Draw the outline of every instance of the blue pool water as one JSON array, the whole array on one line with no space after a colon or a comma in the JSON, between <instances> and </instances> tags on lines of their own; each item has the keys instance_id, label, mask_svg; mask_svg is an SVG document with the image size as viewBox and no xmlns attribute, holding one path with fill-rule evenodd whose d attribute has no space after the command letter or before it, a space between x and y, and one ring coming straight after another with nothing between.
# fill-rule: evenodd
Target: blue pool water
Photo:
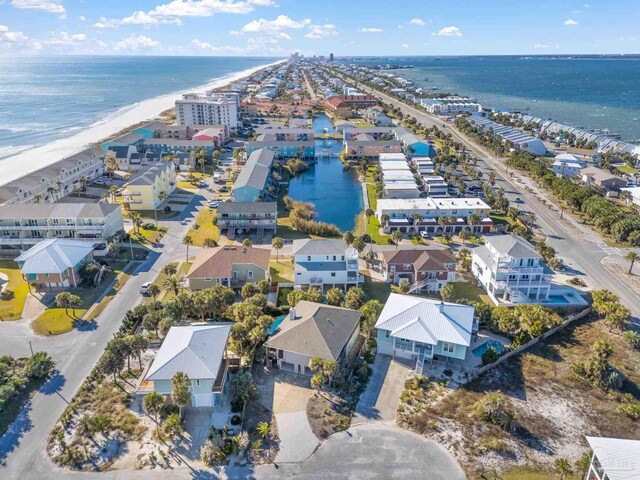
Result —
<instances>
[{"instance_id":1,"label":"blue pool water","mask_svg":"<svg viewBox=\"0 0 640 480\"><path fill-rule=\"evenodd\" d=\"M549 303L556 305L567 304L569 304L569 301L563 296L557 296L551 295L548 297L548 303ZM543 302L546 303L547 303L547 302Z\"/></svg>"},{"instance_id":2,"label":"blue pool water","mask_svg":"<svg viewBox=\"0 0 640 480\"><path fill-rule=\"evenodd\" d=\"M489 347L494 347L497 353L501 353L504 347L500 342L490 340L485 343L473 349L472 352L475 356L481 357L487 351Z\"/></svg>"},{"instance_id":3,"label":"blue pool water","mask_svg":"<svg viewBox=\"0 0 640 480\"><path fill-rule=\"evenodd\" d=\"M267 334L269 335L273 335L278 328L279 326L286 317L286 315L282 315L282 316L276 318L269 328L267 330Z\"/></svg>"}]
</instances>

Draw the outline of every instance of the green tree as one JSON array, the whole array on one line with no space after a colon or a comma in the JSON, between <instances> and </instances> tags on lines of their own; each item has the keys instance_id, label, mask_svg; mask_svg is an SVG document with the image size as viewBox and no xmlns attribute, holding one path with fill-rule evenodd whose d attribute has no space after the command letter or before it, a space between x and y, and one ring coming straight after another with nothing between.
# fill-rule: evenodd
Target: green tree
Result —
<instances>
[{"instance_id":1,"label":"green tree","mask_svg":"<svg viewBox=\"0 0 640 480\"><path fill-rule=\"evenodd\" d=\"M560 480L564 480L566 477L572 473L572 470L569 461L565 458L557 458L554 462L554 469L559 476Z\"/></svg>"},{"instance_id":2,"label":"green tree","mask_svg":"<svg viewBox=\"0 0 640 480\"><path fill-rule=\"evenodd\" d=\"M363 238L361 237L355 237L352 243L353 248L355 248L360 254L364 249L366 245L366 244Z\"/></svg>"},{"instance_id":3,"label":"green tree","mask_svg":"<svg viewBox=\"0 0 640 480\"><path fill-rule=\"evenodd\" d=\"M408 280L407 279L403 279L399 282L398 287L399 291L404 294L405 294L409 291L410 287L410 284Z\"/></svg>"},{"instance_id":4,"label":"green tree","mask_svg":"<svg viewBox=\"0 0 640 480\"><path fill-rule=\"evenodd\" d=\"M115 384L117 381L117 377L120 373L124 367L125 361L124 357L119 352L114 349L107 348L100 359L98 367L101 372L106 375L113 374L114 382Z\"/></svg>"},{"instance_id":5,"label":"green tree","mask_svg":"<svg viewBox=\"0 0 640 480\"><path fill-rule=\"evenodd\" d=\"M279 252L284 246L284 240L280 237L274 237L272 240L272 248L276 250L277 258L276 262L279 262Z\"/></svg>"},{"instance_id":6,"label":"green tree","mask_svg":"<svg viewBox=\"0 0 640 480\"><path fill-rule=\"evenodd\" d=\"M268 423L266 422L259 422L257 426L256 431L263 441L265 439L269 436L270 432L270 427Z\"/></svg>"},{"instance_id":7,"label":"green tree","mask_svg":"<svg viewBox=\"0 0 640 480\"><path fill-rule=\"evenodd\" d=\"M455 297L455 287L453 283L448 283L442 287L440 291L441 298L445 301L450 302L451 300L452 302Z\"/></svg>"},{"instance_id":8,"label":"green tree","mask_svg":"<svg viewBox=\"0 0 640 480\"><path fill-rule=\"evenodd\" d=\"M367 208L365 211L365 215L367 220L367 223L369 223L370 218L375 215L375 211L371 208Z\"/></svg>"},{"instance_id":9,"label":"green tree","mask_svg":"<svg viewBox=\"0 0 640 480\"><path fill-rule=\"evenodd\" d=\"M383 308L383 304L377 300L369 300L359 309L363 314L361 320L361 330L368 338L373 330L379 316Z\"/></svg>"},{"instance_id":10,"label":"green tree","mask_svg":"<svg viewBox=\"0 0 640 480\"><path fill-rule=\"evenodd\" d=\"M322 303L324 299L324 296L322 292L323 291L316 287L310 287L305 293L305 300L316 303Z\"/></svg>"},{"instance_id":11,"label":"green tree","mask_svg":"<svg viewBox=\"0 0 640 480\"><path fill-rule=\"evenodd\" d=\"M366 296L364 292L361 288L357 287L351 287L347 292L345 298L345 307L350 309L357 310L361 308L365 304L366 300Z\"/></svg>"},{"instance_id":12,"label":"green tree","mask_svg":"<svg viewBox=\"0 0 640 480\"><path fill-rule=\"evenodd\" d=\"M124 341L127 343L130 354L137 357L139 362L139 367L142 371L142 354L148 347L149 342L146 337L140 334L131 334L124 337Z\"/></svg>"},{"instance_id":13,"label":"green tree","mask_svg":"<svg viewBox=\"0 0 640 480\"><path fill-rule=\"evenodd\" d=\"M231 388L232 401L235 403L241 403L244 405L249 400L253 398L257 395L257 390L253 381L253 378L249 370L243 370L235 375L232 381Z\"/></svg>"},{"instance_id":14,"label":"green tree","mask_svg":"<svg viewBox=\"0 0 640 480\"><path fill-rule=\"evenodd\" d=\"M304 292L300 290L293 290L287 294L287 302L290 307L294 307L302 300L306 299L306 297L305 292Z\"/></svg>"},{"instance_id":15,"label":"green tree","mask_svg":"<svg viewBox=\"0 0 640 480\"><path fill-rule=\"evenodd\" d=\"M168 263L163 267L162 272L163 273L167 276L175 275L177 272L177 267L176 263Z\"/></svg>"},{"instance_id":16,"label":"green tree","mask_svg":"<svg viewBox=\"0 0 640 480\"><path fill-rule=\"evenodd\" d=\"M392 240L396 245L396 251L398 248L399 244L402 239L403 236L401 232L397 230L394 230L391 235L392 239Z\"/></svg>"},{"instance_id":17,"label":"green tree","mask_svg":"<svg viewBox=\"0 0 640 480\"><path fill-rule=\"evenodd\" d=\"M163 430L165 434L172 438L177 438L181 437L184 431L180 414L172 414L168 416L163 425Z\"/></svg>"},{"instance_id":18,"label":"green tree","mask_svg":"<svg viewBox=\"0 0 640 480\"><path fill-rule=\"evenodd\" d=\"M347 245L348 246L350 246L353 242L355 238L354 234L350 231L344 232L343 239Z\"/></svg>"},{"instance_id":19,"label":"green tree","mask_svg":"<svg viewBox=\"0 0 640 480\"><path fill-rule=\"evenodd\" d=\"M182 243L186 246L186 260L188 263L189 255L189 246L193 245L193 239L191 235L187 234L185 234L182 239Z\"/></svg>"},{"instance_id":20,"label":"green tree","mask_svg":"<svg viewBox=\"0 0 640 480\"><path fill-rule=\"evenodd\" d=\"M179 371L171 378L172 386L172 394L171 394L173 402L179 406L179 410L180 418L182 418L182 408L190 402L191 396L189 389L191 382L187 374L183 372Z\"/></svg>"},{"instance_id":21,"label":"green tree","mask_svg":"<svg viewBox=\"0 0 640 480\"><path fill-rule=\"evenodd\" d=\"M179 294L181 286L181 278L177 277L175 274L165 279L163 283L163 287L167 290L173 292L173 294L177 296Z\"/></svg>"},{"instance_id":22,"label":"green tree","mask_svg":"<svg viewBox=\"0 0 640 480\"><path fill-rule=\"evenodd\" d=\"M344 301L345 297L343 290L340 288L332 288L327 292L326 296L328 304L334 306L341 306Z\"/></svg>"},{"instance_id":23,"label":"green tree","mask_svg":"<svg viewBox=\"0 0 640 480\"><path fill-rule=\"evenodd\" d=\"M635 250L631 250L625 255L625 259L629 261L630 265L628 273L631 274L632 272L633 267L636 261L640 256Z\"/></svg>"},{"instance_id":24,"label":"green tree","mask_svg":"<svg viewBox=\"0 0 640 480\"><path fill-rule=\"evenodd\" d=\"M26 373L30 378L39 379L45 378L50 375L55 367L55 363L48 353L44 352L36 352L33 356L27 359L26 364Z\"/></svg>"},{"instance_id":25,"label":"green tree","mask_svg":"<svg viewBox=\"0 0 640 480\"><path fill-rule=\"evenodd\" d=\"M158 296L160 292L160 287L159 289L158 285L152 283L148 288L147 291L148 295L149 295L155 300L157 296Z\"/></svg>"},{"instance_id":26,"label":"green tree","mask_svg":"<svg viewBox=\"0 0 640 480\"><path fill-rule=\"evenodd\" d=\"M158 429L159 427L158 417L163 406L165 402L165 398L162 394L155 392L151 392L144 397L144 407L145 411L153 417Z\"/></svg>"}]
</instances>

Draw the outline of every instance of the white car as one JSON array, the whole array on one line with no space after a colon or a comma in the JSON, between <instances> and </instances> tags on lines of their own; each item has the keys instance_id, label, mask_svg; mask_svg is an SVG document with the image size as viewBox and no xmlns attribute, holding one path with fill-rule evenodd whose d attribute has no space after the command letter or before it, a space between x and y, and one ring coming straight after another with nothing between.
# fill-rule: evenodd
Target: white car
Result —
<instances>
[{"instance_id":1,"label":"white car","mask_svg":"<svg viewBox=\"0 0 640 480\"><path fill-rule=\"evenodd\" d=\"M220 204L220 202L218 201L210 201L208 204L209 207L212 208L218 208Z\"/></svg>"},{"instance_id":2,"label":"white car","mask_svg":"<svg viewBox=\"0 0 640 480\"><path fill-rule=\"evenodd\" d=\"M425 231L420 231L420 236L425 239L429 238L429 236L427 232Z\"/></svg>"},{"instance_id":3,"label":"white car","mask_svg":"<svg viewBox=\"0 0 640 480\"><path fill-rule=\"evenodd\" d=\"M139 294L146 295L148 292L148 290L152 283L153 282L145 282L140 288L139 292L141 293Z\"/></svg>"}]
</instances>

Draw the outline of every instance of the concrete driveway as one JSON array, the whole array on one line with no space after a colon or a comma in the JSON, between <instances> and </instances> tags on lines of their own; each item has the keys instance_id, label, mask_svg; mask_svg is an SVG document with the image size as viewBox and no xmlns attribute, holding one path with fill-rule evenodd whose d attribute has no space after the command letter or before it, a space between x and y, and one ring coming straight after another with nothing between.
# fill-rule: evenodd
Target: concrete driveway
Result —
<instances>
[{"instance_id":1,"label":"concrete driveway","mask_svg":"<svg viewBox=\"0 0 640 480\"><path fill-rule=\"evenodd\" d=\"M352 423L357 424L374 421L394 422L399 401L399 397L404 387L405 381L410 371L407 367L392 360L390 356L378 354L372 367L373 373L366 389L361 396Z\"/></svg>"},{"instance_id":2,"label":"concrete driveway","mask_svg":"<svg viewBox=\"0 0 640 480\"><path fill-rule=\"evenodd\" d=\"M260 403L271 411L275 415L280 442L279 451L275 459L277 463L290 463L303 462L311 456L319 445L319 441L312 431L307 419L306 409L308 401L312 393L309 377L278 370L260 371L256 376L256 382L258 390Z\"/></svg>"},{"instance_id":3,"label":"concrete driveway","mask_svg":"<svg viewBox=\"0 0 640 480\"><path fill-rule=\"evenodd\" d=\"M329 437L311 458L301 464L272 466L266 465L257 467L255 471L255 479L275 479L302 478L306 480L343 479L399 479L462 480L466 478L464 472L451 455L439 444L414 433L381 423L369 423L352 428Z\"/></svg>"}]
</instances>

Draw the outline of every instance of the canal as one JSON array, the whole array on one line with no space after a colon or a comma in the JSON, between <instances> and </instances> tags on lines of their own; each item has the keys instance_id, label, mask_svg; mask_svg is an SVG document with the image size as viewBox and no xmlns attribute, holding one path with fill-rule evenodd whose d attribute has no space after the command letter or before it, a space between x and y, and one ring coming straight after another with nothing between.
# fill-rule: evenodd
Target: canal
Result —
<instances>
[{"instance_id":1,"label":"canal","mask_svg":"<svg viewBox=\"0 0 640 480\"><path fill-rule=\"evenodd\" d=\"M362 188L355 171L345 169L339 158L342 147L342 142L338 140L316 140L316 155L317 163L310 166L307 170L297 177L291 179L289 187L289 196L294 200L313 203L317 213L316 220L336 225L342 232L354 230L356 216L363 210ZM334 131L330 118L323 113L313 120L313 129L315 134L322 134L325 128L330 132Z\"/></svg>"}]
</instances>

